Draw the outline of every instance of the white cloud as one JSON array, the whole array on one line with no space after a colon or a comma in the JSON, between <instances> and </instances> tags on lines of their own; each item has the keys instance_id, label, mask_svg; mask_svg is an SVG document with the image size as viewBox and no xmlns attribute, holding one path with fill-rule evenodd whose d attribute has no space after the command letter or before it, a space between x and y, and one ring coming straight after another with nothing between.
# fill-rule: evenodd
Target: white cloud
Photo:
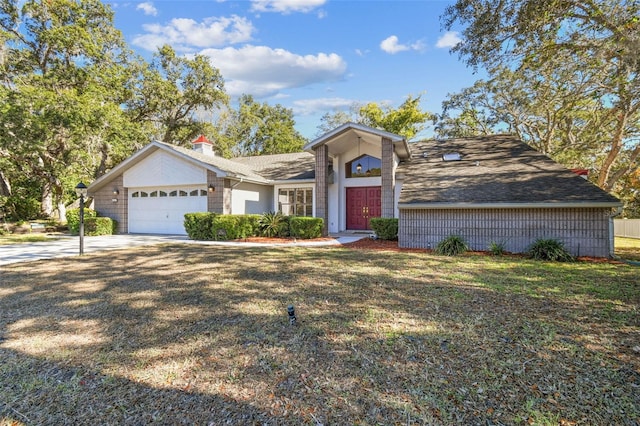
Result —
<instances>
[{"instance_id":1,"label":"white cloud","mask_svg":"<svg viewBox=\"0 0 640 426\"><path fill-rule=\"evenodd\" d=\"M252 0L251 12L272 12L286 14L297 12L304 13L308 13L325 4L327 0ZM324 13L320 12L320 18L324 17Z\"/></svg>"},{"instance_id":2,"label":"white cloud","mask_svg":"<svg viewBox=\"0 0 640 426\"><path fill-rule=\"evenodd\" d=\"M335 97L331 98L319 98L293 101L293 108L295 115L311 115L317 113L325 113L326 111L337 110L348 110L356 101L349 99Z\"/></svg>"},{"instance_id":3,"label":"white cloud","mask_svg":"<svg viewBox=\"0 0 640 426\"><path fill-rule=\"evenodd\" d=\"M399 43L398 36L392 35L387 38L380 43L380 48L385 52L391 54L395 54L404 51L412 50L417 51L423 51L426 47L424 42L420 40L409 45Z\"/></svg>"},{"instance_id":4,"label":"white cloud","mask_svg":"<svg viewBox=\"0 0 640 426\"><path fill-rule=\"evenodd\" d=\"M457 31L449 31L444 34L437 40L436 47L439 48L453 48L462 41Z\"/></svg>"},{"instance_id":5,"label":"white cloud","mask_svg":"<svg viewBox=\"0 0 640 426\"><path fill-rule=\"evenodd\" d=\"M155 7L152 2L144 2L137 5L136 10L142 10L145 15L157 16L158 11Z\"/></svg>"},{"instance_id":6,"label":"white cloud","mask_svg":"<svg viewBox=\"0 0 640 426\"><path fill-rule=\"evenodd\" d=\"M343 77L347 67L345 61L338 55L334 53L329 54L321 53L314 55L300 55L281 49L274 49L269 47L248 45L238 49L230 47L222 49L205 49L199 53L210 57L212 65L219 69L225 79L225 88L230 95L237 96L243 93L249 93L257 97L271 96L284 89L301 87L318 83L339 80Z\"/></svg>"},{"instance_id":7,"label":"white cloud","mask_svg":"<svg viewBox=\"0 0 640 426\"><path fill-rule=\"evenodd\" d=\"M201 22L186 18L174 18L167 25L155 24L147 24L142 26L148 33L134 36L133 44L152 51L165 44L169 44L178 51L191 51L195 48L201 48L214 47L250 41L255 29L250 21L243 17L234 15L230 17L214 17L206 18Z\"/></svg>"}]
</instances>

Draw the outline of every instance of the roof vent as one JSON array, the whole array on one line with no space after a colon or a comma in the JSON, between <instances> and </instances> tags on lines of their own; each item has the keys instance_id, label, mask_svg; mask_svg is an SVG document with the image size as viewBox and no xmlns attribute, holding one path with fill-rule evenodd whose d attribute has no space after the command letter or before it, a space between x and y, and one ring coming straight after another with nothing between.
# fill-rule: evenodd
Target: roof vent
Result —
<instances>
[{"instance_id":1,"label":"roof vent","mask_svg":"<svg viewBox=\"0 0 640 426\"><path fill-rule=\"evenodd\" d=\"M425 158L429 157L428 156L428 151L427 153L426 151L422 153L422 157Z\"/></svg>"},{"instance_id":2,"label":"roof vent","mask_svg":"<svg viewBox=\"0 0 640 426\"><path fill-rule=\"evenodd\" d=\"M462 157L460 153L455 152L453 153L447 153L442 155L442 157L443 161L447 162L452 161L459 161L463 158Z\"/></svg>"}]
</instances>

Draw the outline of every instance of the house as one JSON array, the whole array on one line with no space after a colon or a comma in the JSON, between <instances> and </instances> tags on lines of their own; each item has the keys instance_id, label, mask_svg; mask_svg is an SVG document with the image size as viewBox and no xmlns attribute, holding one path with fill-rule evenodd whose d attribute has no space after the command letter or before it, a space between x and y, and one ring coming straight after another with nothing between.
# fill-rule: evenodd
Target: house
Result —
<instances>
[{"instance_id":1,"label":"house","mask_svg":"<svg viewBox=\"0 0 640 426\"><path fill-rule=\"evenodd\" d=\"M226 159L215 155L211 143L204 136L195 140L191 149L154 141L90 184L89 193L94 197L96 211L117 220L120 233L151 233L184 234L183 217L187 212L207 211L228 214L264 213L270 211L324 218L324 234L369 231L371 217L394 217L399 219L399 246L409 248L433 248L442 239L454 234L464 237L472 249L485 251L491 242L502 243L508 251L523 252L536 238L554 238L563 242L574 255L609 256L612 251L611 219L621 204L617 199L513 137L505 135L410 143L400 136L354 123L347 123L307 144L300 153Z\"/></svg>"}]
</instances>

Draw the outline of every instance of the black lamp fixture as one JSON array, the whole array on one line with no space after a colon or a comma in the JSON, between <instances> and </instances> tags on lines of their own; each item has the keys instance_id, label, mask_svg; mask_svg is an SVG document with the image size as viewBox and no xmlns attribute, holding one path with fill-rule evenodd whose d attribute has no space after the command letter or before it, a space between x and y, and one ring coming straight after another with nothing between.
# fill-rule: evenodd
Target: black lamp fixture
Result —
<instances>
[{"instance_id":1,"label":"black lamp fixture","mask_svg":"<svg viewBox=\"0 0 640 426\"><path fill-rule=\"evenodd\" d=\"M82 255L84 254L84 207L85 197L87 196L88 190L87 186L82 182L81 182L76 185L75 189L76 193L80 198L79 205L80 208L79 213L79 254Z\"/></svg>"},{"instance_id":2,"label":"black lamp fixture","mask_svg":"<svg viewBox=\"0 0 640 426\"><path fill-rule=\"evenodd\" d=\"M356 171L358 174L361 173L362 169L362 166L360 162L359 161L356 165ZM360 156L360 141L361 137L359 135L358 137L358 159Z\"/></svg>"},{"instance_id":3,"label":"black lamp fixture","mask_svg":"<svg viewBox=\"0 0 640 426\"><path fill-rule=\"evenodd\" d=\"M119 194L119 192L118 188L114 187L112 192L114 196Z\"/></svg>"},{"instance_id":4,"label":"black lamp fixture","mask_svg":"<svg viewBox=\"0 0 640 426\"><path fill-rule=\"evenodd\" d=\"M215 191L215 186L212 184L211 183L208 187L208 190L210 193Z\"/></svg>"}]
</instances>

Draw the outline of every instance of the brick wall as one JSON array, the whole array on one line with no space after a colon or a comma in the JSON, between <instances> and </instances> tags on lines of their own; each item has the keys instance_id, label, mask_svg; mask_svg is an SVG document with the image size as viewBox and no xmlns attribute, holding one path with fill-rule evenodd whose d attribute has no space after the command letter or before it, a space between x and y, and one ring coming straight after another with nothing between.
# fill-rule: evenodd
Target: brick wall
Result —
<instances>
[{"instance_id":1,"label":"brick wall","mask_svg":"<svg viewBox=\"0 0 640 426\"><path fill-rule=\"evenodd\" d=\"M227 212L225 209L225 201L228 197L230 206L230 195L228 185L225 186L226 179L218 177L213 171L207 170L207 189L208 193L207 204L207 210L210 212L225 214L230 213L230 207ZM213 192L209 191L209 187L211 184L215 188Z\"/></svg>"},{"instance_id":2,"label":"brick wall","mask_svg":"<svg viewBox=\"0 0 640 426\"><path fill-rule=\"evenodd\" d=\"M315 153L315 166L316 194L315 217L323 218L323 235L328 235L328 167L329 163L328 148L326 145L322 145L314 149Z\"/></svg>"},{"instance_id":3,"label":"brick wall","mask_svg":"<svg viewBox=\"0 0 640 426\"><path fill-rule=\"evenodd\" d=\"M381 216L387 218L393 218L395 211L395 197L394 190L395 184L394 161L394 157L393 144L391 140L387 138L382 138L381 171Z\"/></svg>"},{"instance_id":4,"label":"brick wall","mask_svg":"<svg viewBox=\"0 0 640 426\"><path fill-rule=\"evenodd\" d=\"M525 252L530 244L538 238L552 238L563 242L572 255L606 257L610 256L609 219L610 209L586 208L585 209L445 209L441 210L423 209L401 209L399 221L399 246L407 248L434 248L439 241L453 234L462 236L467 242L472 250L487 250L491 242L504 243L506 251L518 253Z\"/></svg>"},{"instance_id":5,"label":"brick wall","mask_svg":"<svg viewBox=\"0 0 640 426\"><path fill-rule=\"evenodd\" d=\"M123 234L128 232L128 193L127 189L123 187L123 175L121 174L116 177L108 184L104 186L98 191L89 195L93 197L95 209L100 216L108 217L117 221L117 233ZM118 189L118 194L114 194L114 189Z\"/></svg>"}]
</instances>

